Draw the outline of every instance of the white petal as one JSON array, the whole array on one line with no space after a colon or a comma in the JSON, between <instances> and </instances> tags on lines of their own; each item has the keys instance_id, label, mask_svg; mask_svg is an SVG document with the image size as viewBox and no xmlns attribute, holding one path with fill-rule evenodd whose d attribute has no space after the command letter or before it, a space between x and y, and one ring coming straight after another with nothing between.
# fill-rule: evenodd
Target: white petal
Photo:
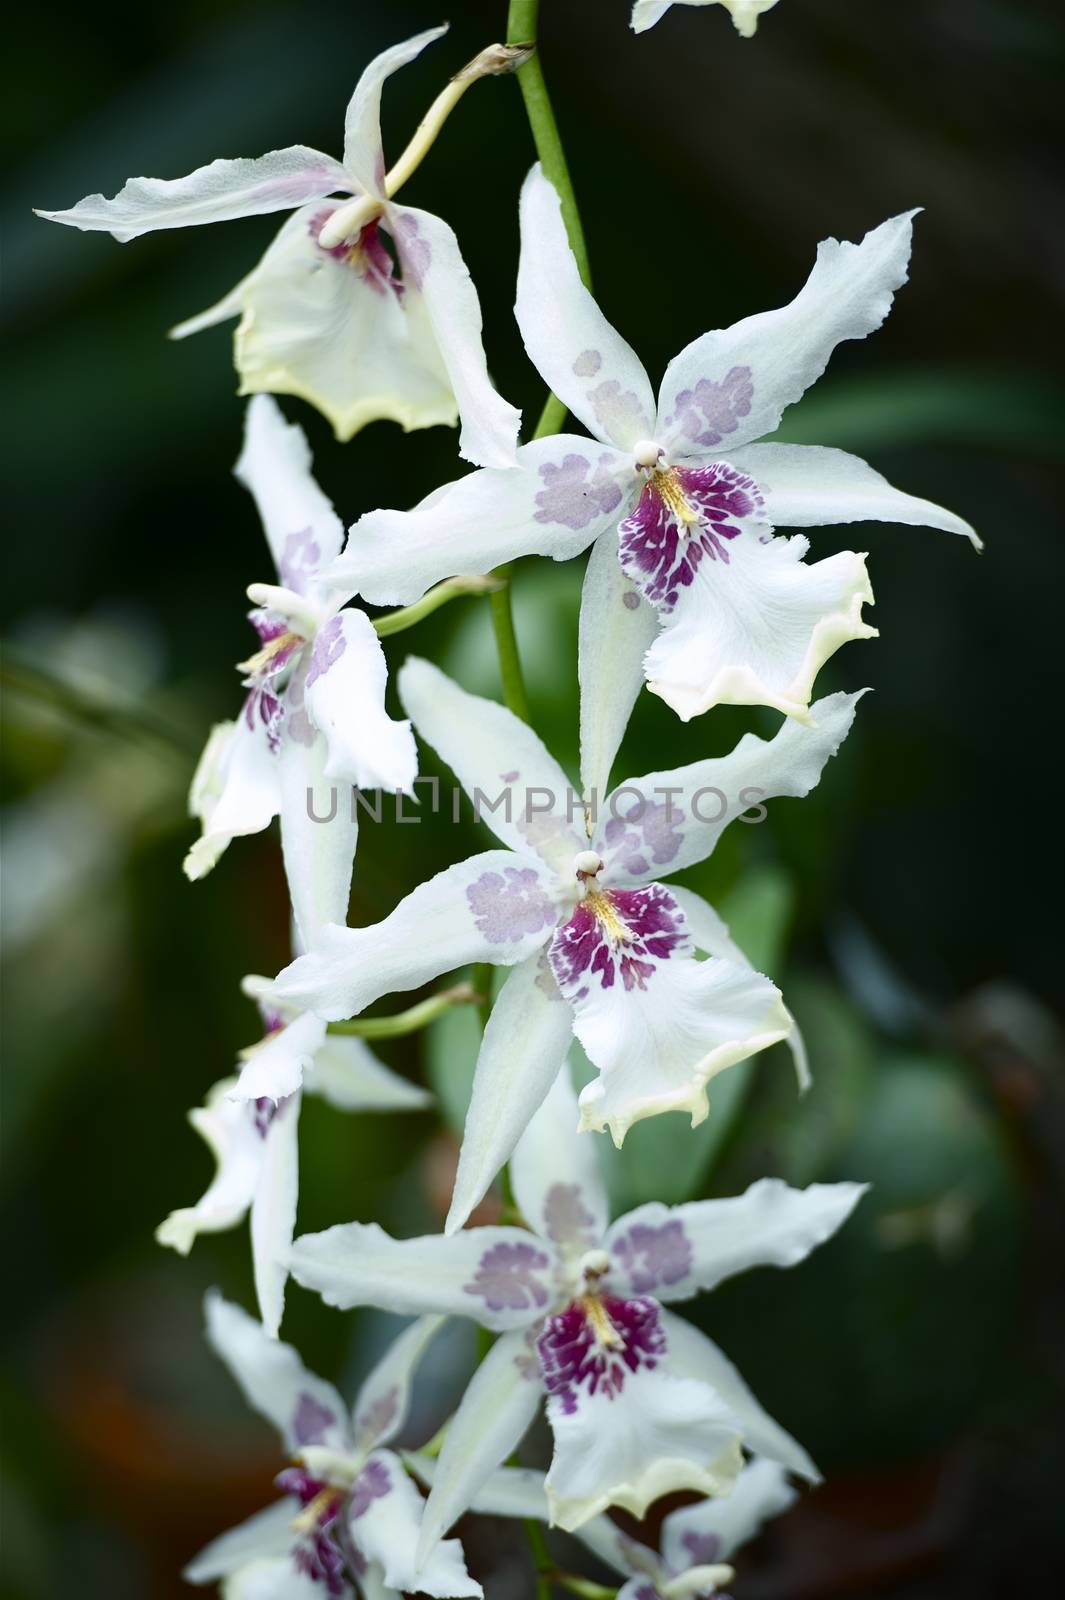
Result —
<instances>
[{"instance_id":1,"label":"white petal","mask_svg":"<svg viewBox=\"0 0 1065 1600\"><path fill-rule=\"evenodd\" d=\"M336 1109L385 1111L422 1109L432 1104L432 1097L428 1091L391 1070L378 1060L362 1038L327 1035L324 1042L315 1053L311 1067L304 1074L304 1087L308 1093L319 1095Z\"/></svg>"},{"instance_id":2,"label":"white petal","mask_svg":"<svg viewBox=\"0 0 1065 1600\"><path fill-rule=\"evenodd\" d=\"M818 701L811 709L811 727L788 720L770 741L747 733L728 755L633 779L613 791L602 809L593 847L605 862L603 877L611 883L635 883L676 872L709 856L728 822L769 799L781 796L803 797L815 787L825 766L849 733L859 695L835 694Z\"/></svg>"},{"instance_id":3,"label":"white petal","mask_svg":"<svg viewBox=\"0 0 1065 1600\"><path fill-rule=\"evenodd\" d=\"M726 6L730 13L735 27L742 37L752 37L756 32L758 17L776 4L778 0L634 0L631 21L633 32L640 33L653 27L675 3L691 6L701 6L720 3Z\"/></svg>"},{"instance_id":4,"label":"white petal","mask_svg":"<svg viewBox=\"0 0 1065 1600\"><path fill-rule=\"evenodd\" d=\"M983 543L968 522L934 503L902 492L860 458L839 449L809 446L762 443L729 454L730 463L755 478L764 494L768 518L775 527L825 526L856 521L879 521L936 528L966 536L979 550Z\"/></svg>"},{"instance_id":5,"label":"white petal","mask_svg":"<svg viewBox=\"0 0 1065 1600\"><path fill-rule=\"evenodd\" d=\"M433 1485L425 1508L418 1550L418 1561L424 1561L438 1541L471 1504L492 1473L508 1458L523 1438L539 1408L542 1394L536 1357L523 1333L511 1332L498 1339L477 1368L448 1427L440 1453Z\"/></svg>"},{"instance_id":6,"label":"white petal","mask_svg":"<svg viewBox=\"0 0 1065 1600\"><path fill-rule=\"evenodd\" d=\"M676 0L634 0L630 24L633 31L639 33L650 30L666 13ZM693 0L694 4L700 0Z\"/></svg>"},{"instance_id":7,"label":"white petal","mask_svg":"<svg viewBox=\"0 0 1065 1600\"><path fill-rule=\"evenodd\" d=\"M552 942L550 958L559 987L574 1009L574 1031L600 1075L580 1094L581 1129L600 1130L608 1126L619 1147L632 1123L668 1110L688 1111L695 1127L710 1109L705 1086L713 1075L784 1038L789 1027L776 988L761 975L716 959L697 963L680 907L661 884L635 890L610 890L580 905Z\"/></svg>"},{"instance_id":8,"label":"white petal","mask_svg":"<svg viewBox=\"0 0 1065 1600\"><path fill-rule=\"evenodd\" d=\"M344 165L366 191L378 194L382 192L385 165L381 139L380 108L383 85L393 73L416 58L426 46L447 33L447 24L425 31L380 53L367 66L360 77L347 107L345 118Z\"/></svg>"},{"instance_id":9,"label":"white petal","mask_svg":"<svg viewBox=\"0 0 1065 1600\"><path fill-rule=\"evenodd\" d=\"M436 1545L422 1562L415 1559L425 1502L398 1458L389 1451L379 1451L371 1455L355 1487L348 1518L348 1531L362 1556L382 1566L385 1582L396 1590L439 1597L481 1596L483 1588L467 1574L460 1542L452 1539ZM360 1496L361 1483L368 1480L370 1489Z\"/></svg>"},{"instance_id":10,"label":"white petal","mask_svg":"<svg viewBox=\"0 0 1065 1600\"><path fill-rule=\"evenodd\" d=\"M409 722L390 719L384 707L388 668L380 639L365 612L346 608L335 615L316 635L306 679L307 706L312 719L324 735L328 746L325 778L364 789L381 788L411 794L417 771L417 753Z\"/></svg>"},{"instance_id":11,"label":"white petal","mask_svg":"<svg viewBox=\"0 0 1065 1600\"><path fill-rule=\"evenodd\" d=\"M324 924L346 922L358 828L357 817L347 782L334 782L328 772L328 747L325 737L311 728L302 702L311 664L306 658L300 662L285 692L285 722L281 748L277 757L281 794L281 844L299 949L311 948Z\"/></svg>"},{"instance_id":12,"label":"white petal","mask_svg":"<svg viewBox=\"0 0 1065 1600\"><path fill-rule=\"evenodd\" d=\"M216 1172L203 1196L193 1207L176 1210L155 1230L156 1241L186 1255L198 1233L223 1231L237 1224L245 1215L254 1194L263 1159L264 1141L255 1121L254 1109L230 1097L236 1081L230 1077L213 1085L202 1108L190 1110L187 1120L206 1142L216 1163Z\"/></svg>"},{"instance_id":13,"label":"white petal","mask_svg":"<svg viewBox=\"0 0 1065 1600\"><path fill-rule=\"evenodd\" d=\"M218 307L171 330L179 338L238 310L243 314L235 338L235 360L243 394L266 392L299 396L327 416L338 438L345 441L376 418L391 418L407 430L456 422L457 407L422 297L412 285L400 287L374 259L383 249L375 234L363 233L359 246L328 251L317 244L317 236L336 205L328 202L301 210L288 219L257 266ZM373 257L365 246L369 238L375 239Z\"/></svg>"},{"instance_id":14,"label":"white petal","mask_svg":"<svg viewBox=\"0 0 1065 1600\"><path fill-rule=\"evenodd\" d=\"M580 798L573 790L565 774L530 727L501 704L464 691L430 662L415 657L407 660L398 676L401 699L419 734L455 773L473 804L477 816L505 844L522 853L533 853L572 884L574 855L587 847Z\"/></svg>"},{"instance_id":15,"label":"white petal","mask_svg":"<svg viewBox=\"0 0 1065 1600\"><path fill-rule=\"evenodd\" d=\"M444 1325L442 1316L424 1316L412 1323L400 1333L361 1385L352 1410L352 1429L357 1449L368 1450L391 1439L404 1425L409 1410L411 1381L429 1344Z\"/></svg>"},{"instance_id":16,"label":"white petal","mask_svg":"<svg viewBox=\"0 0 1065 1600\"><path fill-rule=\"evenodd\" d=\"M674 1374L671 1347L659 1335L654 1322L662 1314L652 1302L606 1302L616 1329L618 1316L642 1310L651 1320L648 1348L626 1349L624 1364L616 1359L614 1381L589 1385L579 1356L574 1353L572 1382L563 1371L549 1377L548 1417L554 1436L554 1453L546 1484L553 1522L570 1532L610 1506L618 1506L640 1519L659 1496L687 1489L713 1494L727 1493L741 1466L741 1423L712 1387ZM574 1306L564 1316L581 1315ZM623 1337L632 1331L622 1322Z\"/></svg>"},{"instance_id":17,"label":"white petal","mask_svg":"<svg viewBox=\"0 0 1065 1600\"><path fill-rule=\"evenodd\" d=\"M547 941L560 913L553 877L512 852L499 850L483 853L448 868L411 892L383 922L359 930L327 926L315 950L297 959L278 976L271 993L274 998L310 1008L331 1021L353 1016L384 994L411 989L458 967L483 961L510 966L532 955Z\"/></svg>"},{"instance_id":18,"label":"white petal","mask_svg":"<svg viewBox=\"0 0 1065 1600\"><path fill-rule=\"evenodd\" d=\"M294 1233L298 1193L298 1128L300 1096L296 1094L278 1105L265 1132L263 1159L251 1207L250 1226L254 1282L263 1327L272 1338L277 1337L283 1315L289 1253Z\"/></svg>"},{"instance_id":19,"label":"white petal","mask_svg":"<svg viewBox=\"0 0 1065 1600\"><path fill-rule=\"evenodd\" d=\"M815 1184L796 1190L777 1178L764 1178L751 1185L743 1195L726 1199L695 1201L668 1208L656 1201L640 1207L612 1224L605 1246L612 1257L611 1285L621 1294L653 1294L662 1301L681 1300L713 1288L726 1278L760 1265L793 1267L834 1234L846 1220L868 1186L854 1183Z\"/></svg>"},{"instance_id":20,"label":"white petal","mask_svg":"<svg viewBox=\"0 0 1065 1600\"><path fill-rule=\"evenodd\" d=\"M246 1052L241 1073L233 1093L238 1100L246 1102L265 1098L277 1103L292 1095L301 1087L304 1071L310 1067L326 1036L326 1024L321 1018L307 1012L296 1016L284 1026L267 1034L262 1041Z\"/></svg>"},{"instance_id":21,"label":"white petal","mask_svg":"<svg viewBox=\"0 0 1065 1600\"><path fill-rule=\"evenodd\" d=\"M331 503L313 478L311 453L303 429L287 422L277 403L267 394L254 395L246 407L243 449L234 469L237 479L253 494L281 584L303 595L311 591L318 570L337 556L343 543L343 526Z\"/></svg>"},{"instance_id":22,"label":"white petal","mask_svg":"<svg viewBox=\"0 0 1065 1600\"><path fill-rule=\"evenodd\" d=\"M477 292L451 227L432 213L392 203L387 207L386 220L397 246L405 283L420 293L460 412L459 454L477 465L505 468L514 464L521 413L500 396L489 379L482 337L482 317Z\"/></svg>"},{"instance_id":23,"label":"white petal","mask_svg":"<svg viewBox=\"0 0 1065 1600\"><path fill-rule=\"evenodd\" d=\"M350 1449L347 1410L334 1387L305 1369L295 1349L270 1337L261 1324L235 1305L224 1300L216 1291L209 1291L205 1301L208 1341L230 1369L249 1403L276 1426L288 1451L294 1452L307 1445L320 1445L339 1452Z\"/></svg>"},{"instance_id":24,"label":"white petal","mask_svg":"<svg viewBox=\"0 0 1065 1600\"><path fill-rule=\"evenodd\" d=\"M190 813L200 821L203 832L187 853L183 864L186 875L194 881L206 875L213 867L233 837L265 830L280 809L280 788L277 763L259 723L253 719L251 727L244 712L237 721L214 725L193 778L189 799Z\"/></svg>"},{"instance_id":25,"label":"white petal","mask_svg":"<svg viewBox=\"0 0 1065 1600\"><path fill-rule=\"evenodd\" d=\"M290 209L318 197L351 189L351 181L341 165L329 156L304 146L295 146L250 159L216 160L180 179L133 178L110 200L99 194L88 196L66 211L38 211L39 216L89 231L107 231L123 243L150 231L194 225Z\"/></svg>"},{"instance_id":26,"label":"white petal","mask_svg":"<svg viewBox=\"0 0 1065 1600\"><path fill-rule=\"evenodd\" d=\"M755 1536L766 1521L788 1509L798 1498L796 1491L790 1487L785 1470L776 1462L758 1458L744 1466L729 1496L717 1499L708 1499L672 1512L664 1519L661 1537L663 1555L668 1565L677 1573L709 1561L726 1560L739 1548Z\"/></svg>"},{"instance_id":27,"label":"white petal","mask_svg":"<svg viewBox=\"0 0 1065 1600\"><path fill-rule=\"evenodd\" d=\"M582 281L566 234L557 192L536 163L523 183L520 206L521 244L515 312L527 352L550 388L593 435L627 452L638 441L653 437L655 406L648 376L633 350L610 325Z\"/></svg>"},{"instance_id":28,"label":"white petal","mask_svg":"<svg viewBox=\"0 0 1065 1600\"><path fill-rule=\"evenodd\" d=\"M565 561L578 554L623 513L623 492L628 490L632 476L628 461L614 450L575 435L560 434L521 446L511 469L483 468L437 490L409 512L383 509L367 513L351 528L345 552L331 567L327 580L346 594L359 594L373 604L401 605L414 602L438 580L457 574L486 572L518 556L537 554Z\"/></svg>"},{"instance_id":29,"label":"white petal","mask_svg":"<svg viewBox=\"0 0 1065 1600\"><path fill-rule=\"evenodd\" d=\"M317 1291L328 1304L343 1309L366 1305L403 1314L439 1313L466 1316L496 1330L521 1328L540 1319L553 1294L554 1254L550 1246L522 1230L507 1227L473 1228L448 1237L439 1234L395 1241L376 1224L349 1223L298 1238L292 1248L290 1272L304 1287Z\"/></svg>"},{"instance_id":30,"label":"white petal","mask_svg":"<svg viewBox=\"0 0 1065 1600\"><path fill-rule=\"evenodd\" d=\"M657 635L658 624L656 612L635 587L620 565L615 532L611 529L599 536L590 553L582 590L579 626L578 672L580 688L581 791L601 801L606 792L612 766L643 682L643 657Z\"/></svg>"},{"instance_id":31,"label":"white petal","mask_svg":"<svg viewBox=\"0 0 1065 1600\"><path fill-rule=\"evenodd\" d=\"M188 1583L205 1584L223 1578L254 1561L287 1555L296 1539L292 1524L301 1507L295 1497L289 1496L252 1516L212 1541L183 1569L182 1576Z\"/></svg>"},{"instance_id":32,"label":"white petal","mask_svg":"<svg viewBox=\"0 0 1065 1600\"><path fill-rule=\"evenodd\" d=\"M571 1015L543 958L539 954L512 968L492 1008L479 1053L460 1152L452 1202L444 1228L449 1234L462 1227L510 1156L557 1078L572 1037ZM538 1217L526 1211L519 1195L519 1204L531 1226L538 1227ZM574 1104L572 1128L576 1129L576 1109Z\"/></svg>"},{"instance_id":33,"label":"white petal","mask_svg":"<svg viewBox=\"0 0 1065 1600\"><path fill-rule=\"evenodd\" d=\"M914 211L887 220L856 245L831 239L820 243L813 272L795 299L783 308L749 317L725 330L708 332L686 347L667 367L660 394L657 435L675 457L704 460L723 442L727 450L774 431L785 409L821 376L836 345L846 340L863 338L880 326L891 308L894 292L906 281Z\"/></svg>"},{"instance_id":34,"label":"white petal","mask_svg":"<svg viewBox=\"0 0 1065 1600\"><path fill-rule=\"evenodd\" d=\"M290 1555L256 1562L235 1572L227 1579L222 1592L222 1600L321 1600L321 1586L318 1581L295 1567ZM346 1585L340 1600L353 1600L353 1591Z\"/></svg>"},{"instance_id":35,"label":"white petal","mask_svg":"<svg viewBox=\"0 0 1065 1600\"><path fill-rule=\"evenodd\" d=\"M513 1518L534 1518L547 1522L548 1512L544 1473L533 1469L513 1467L500 1467L494 1471L477 1492L468 1508L476 1513ZM435 1457L416 1452L405 1452L403 1459L419 1480L429 1486L435 1485L439 1473L439 1463Z\"/></svg>"},{"instance_id":36,"label":"white petal","mask_svg":"<svg viewBox=\"0 0 1065 1600\"><path fill-rule=\"evenodd\" d=\"M529 1226L569 1256L600 1247L609 1219L607 1195L594 1140L578 1132L578 1108L568 1064L557 1073L554 1083L514 1152L511 1175L515 1199ZM569 1009L556 1002L558 1009Z\"/></svg>"},{"instance_id":37,"label":"white petal","mask_svg":"<svg viewBox=\"0 0 1065 1600\"><path fill-rule=\"evenodd\" d=\"M819 1481L819 1473L804 1448L765 1412L751 1392L735 1367L718 1347L693 1325L673 1313L662 1311L663 1324L667 1332L672 1369L713 1387L742 1423L744 1445L749 1450L779 1463L791 1471L814 1482Z\"/></svg>"}]
</instances>

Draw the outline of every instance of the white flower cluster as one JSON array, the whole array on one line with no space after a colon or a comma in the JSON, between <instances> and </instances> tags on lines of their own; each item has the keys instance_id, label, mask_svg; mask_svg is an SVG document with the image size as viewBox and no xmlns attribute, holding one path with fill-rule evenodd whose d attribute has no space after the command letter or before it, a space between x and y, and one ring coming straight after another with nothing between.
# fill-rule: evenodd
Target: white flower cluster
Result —
<instances>
[{"instance_id":1,"label":"white flower cluster","mask_svg":"<svg viewBox=\"0 0 1065 1600\"><path fill-rule=\"evenodd\" d=\"M208 873L232 839L279 821L296 957L277 978L244 980L262 1015L263 1037L190 1116L218 1163L205 1195L161 1224L159 1241L186 1253L199 1232L233 1227L249 1212L259 1320L212 1294L207 1334L254 1406L278 1427L288 1459L276 1504L206 1548L186 1573L238 1600L481 1594L449 1530L468 1509L571 1529L620 1576L625 1600L719 1595L733 1551L794 1498L788 1475L817 1480L810 1456L761 1407L723 1351L668 1307L755 1265L795 1266L842 1225L864 1190L853 1182L794 1188L768 1177L735 1198L643 1206L611 1222L594 1134L608 1129L618 1147L635 1121L673 1110L704 1120L713 1077L779 1041L790 1042L803 1087L808 1070L793 1020L773 980L754 970L710 904L666 879L709 856L724 829L752 803L808 795L852 726L858 695L812 696L819 668L847 640L872 636L865 555L848 551L808 563L809 539L777 530L873 520L976 534L953 513L904 493L844 451L764 442L844 342L876 330L908 274L912 213L889 219L856 244L826 241L792 302L699 337L671 360L656 396L637 354L605 318L581 277L559 192L537 164L522 187L516 316L527 353L558 401L586 431L549 433L518 445L519 416L488 379L478 296L449 225L394 198L470 82L529 62L528 47L492 47L448 84L395 166L384 161L378 112L385 80L446 31L441 27L382 53L363 73L346 112L342 161L302 146L207 166L176 182L142 178L45 217L128 240L146 232L281 210L292 212L260 263L215 308L173 330L178 337L234 315L241 393L251 395L236 473L259 509L275 572L248 588L258 648L241 666L245 696L237 718L212 730L191 791L202 832L185 861L190 879ZM481 1043L449 1216L442 1234L396 1240L367 1220L295 1239L300 1101L305 1090L346 1111L422 1109L430 1097L374 1058L356 1020L374 1002L469 965L507 969ZM382 641L456 593L497 588L492 570L524 555L570 560L589 548L579 621L580 789L607 802L574 810L571 781L515 707L474 697L425 659L409 658L397 676L404 722L384 710L388 671ZM415 795L418 735L474 798L507 791L486 818L499 843L422 883L374 927L346 927L358 813L341 805L323 820L307 800L325 782ZM415 428L460 422L459 452L476 467L411 509L374 509L348 531L315 481L304 433L281 415L276 393L317 405L344 440L377 417ZM415 1317L364 1381L351 1411L278 1337L289 1275L336 1307L368 1306ZM630 714L642 685L687 721L720 704L767 706L783 715L773 738L743 737L730 754L609 784ZM495 1335L434 1452L403 1456L389 1446L407 1419L412 1375L446 1317L470 1318ZM664 1520L660 1552L628 1538L606 1513L615 1506L640 1519L656 1499L682 1489L704 1498ZM547 1474L505 1466L543 1405L554 1441ZM465 1226L504 1166L512 1201L506 1226ZM576 1096L567 1060L575 1037L596 1074ZM744 33L775 0L724 0ZM637 0L632 27L648 29L669 5ZM696 798L709 790L724 800L709 820ZM407 608L374 620L356 603Z\"/></svg>"}]
</instances>

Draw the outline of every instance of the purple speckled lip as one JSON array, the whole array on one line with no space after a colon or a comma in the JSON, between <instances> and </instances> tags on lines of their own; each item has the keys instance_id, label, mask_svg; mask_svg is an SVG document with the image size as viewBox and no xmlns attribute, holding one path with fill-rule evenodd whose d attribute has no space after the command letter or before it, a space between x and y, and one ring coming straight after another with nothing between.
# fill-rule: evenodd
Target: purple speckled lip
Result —
<instances>
[{"instance_id":1,"label":"purple speckled lip","mask_svg":"<svg viewBox=\"0 0 1065 1600\"><path fill-rule=\"evenodd\" d=\"M380 234L379 221L375 220L363 226L356 242L345 242L326 248L319 243L319 234L335 208L326 208L314 214L308 224L308 230L317 250L341 264L355 270L364 283L382 295L392 292L398 299L402 297L404 286L396 275L394 260Z\"/></svg>"},{"instance_id":2,"label":"purple speckled lip","mask_svg":"<svg viewBox=\"0 0 1065 1600\"><path fill-rule=\"evenodd\" d=\"M744 519L763 517L764 500L754 480L721 462L698 468L674 467L652 471L633 512L619 523L619 555L623 569L651 603L668 612L676 605L681 589L690 586L703 559L729 564L728 542L740 536Z\"/></svg>"},{"instance_id":3,"label":"purple speckled lip","mask_svg":"<svg viewBox=\"0 0 1065 1600\"><path fill-rule=\"evenodd\" d=\"M549 1318L537 1345L544 1382L549 1395L557 1398L568 1415L578 1410L582 1397L598 1396L611 1400L622 1392L629 1375L641 1369L654 1370L665 1352L666 1342L657 1302L645 1296L627 1299L604 1295L586 1297L572 1302L562 1312Z\"/></svg>"},{"instance_id":4,"label":"purple speckled lip","mask_svg":"<svg viewBox=\"0 0 1065 1600\"><path fill-rule=\"evenodd\" d=\"M595 978L604 990L614 986L619 977L626 991L646 987L658 964L691 948L691 941L679 906L663 885L654 883L637 889L598 890L579 903L569 920L559 928L550 945L549 960L561 993L569 1000L584 998Z\"/></svg>"},{"instance_id":5,"label":"purple speckled lip","mask_svg":"<svg viewBox=\"0 0 1065 1600\"><path fill-rule=\"evenodd\" d=\"M349 1593L345 1572L345 1558L333 1536L345 1494L323 1480L314 1478L302 1468L287 1468L275 1477L275 1486L284 1493L294 1495L305 1510L317 1501L321 1502L313 1527L307 1534L295 1533L291 1555L292 1565L296 1572L323 1586L325 1593L331 1597L340 1597Z\"/></svg>"}]
</instances>

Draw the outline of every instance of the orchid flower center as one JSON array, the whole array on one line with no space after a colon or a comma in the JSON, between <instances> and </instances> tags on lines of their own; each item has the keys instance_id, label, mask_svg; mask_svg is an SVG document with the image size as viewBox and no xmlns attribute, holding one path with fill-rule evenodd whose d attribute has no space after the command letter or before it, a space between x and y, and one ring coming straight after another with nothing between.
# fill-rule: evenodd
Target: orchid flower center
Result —
<instances>
[{"instance_id":1,"label":"orchid flower center","mask_svg":"<svg viewBox=\"0 0 1065 1600\"><path fill-rule=\"evenodd\" d=\"M237 669L252 678L256 678L268 672L273 667L281 664L278 658L285 660L298 648L302 647L306 642L303 636L290 629L282 628L267 638L260 649L244 661L237 663Z\"/></svg>"},{"instance_id":2,"label":"orchid flower center","mask_svg":"<svg viewBox=\"0 0 1065 1600\"><path fill-rule=\"evenodd\" d=\"M607 938L615 945L631 941L632 934L624 919L619 913L610 892L599 886L598 877L604 865L600 856L594 851L581 851L574 857L574 870L576 879L581 887L584 905L592 912Z\"/></svg>"},{"instance_id":3,"label":"orchid flower center","mask_svg":"<svg viewBox=\"0 0 1065 1600\"><path fill-rule=\"evenodd\" d=\"M704 512L686 491L675 469L658 467L650 473L648 483L651 493L658 498L672 515L681 536L689 534L693 527L701 527L706 521Z\"/></svg>"},{"instance_id":4,"label":"orchid flower center","mask_svg":"<svg viewBox=\"0 0 1065 1600\"><path fill-rule=\"evenodd\" d=\"M632 446L634 463L638 469L647 470L656 468L665 453L663 449L656 441L648 439L640 439Z\"/></svg>"}]
</instances>

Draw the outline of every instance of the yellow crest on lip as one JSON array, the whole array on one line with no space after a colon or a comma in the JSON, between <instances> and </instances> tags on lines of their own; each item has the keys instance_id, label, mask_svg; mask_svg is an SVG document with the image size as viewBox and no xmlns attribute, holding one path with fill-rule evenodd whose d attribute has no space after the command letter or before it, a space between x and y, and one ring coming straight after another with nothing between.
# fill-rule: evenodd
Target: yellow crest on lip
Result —
<instances>
[{"instance_id":1,"label":"yellow crest on lip","mask_svg":"<svg viewBox=\"0 0 1065 1600\"><path fill-rule=\"evenodd\" d=\"M649 487L668 508L680 524L686 528L699 523L702 519L702 514L687 496L674 469L670 468L657 468L649 475Z\"/></svg>"}]
</instances>

